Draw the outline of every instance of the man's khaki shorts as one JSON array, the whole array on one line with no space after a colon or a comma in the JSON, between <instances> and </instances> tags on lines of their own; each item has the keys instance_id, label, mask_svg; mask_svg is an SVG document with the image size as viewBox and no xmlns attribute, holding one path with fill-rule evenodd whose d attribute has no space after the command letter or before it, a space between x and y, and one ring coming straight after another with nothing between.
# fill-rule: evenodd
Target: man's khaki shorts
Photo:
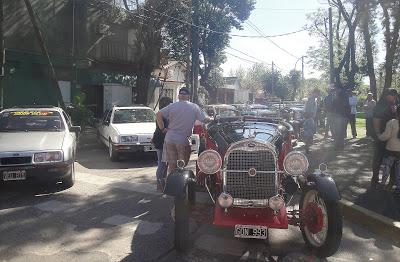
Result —
<instances>
[{"instance_id":1,"label":"man's khaki shorts","mask_svg":"<svg viewBox=\"0 0 400 262\"><path fill-rule=\"evenodd\" d=\"M190 145L184 145L172 143L166 143L165 141L163 148L163 161L166 162L171 165L172 164L176 165L177 161L180 160L184 160L186 165L188 164L190 157L191 152L191 148Z\"/></svg>"}]
</instances>

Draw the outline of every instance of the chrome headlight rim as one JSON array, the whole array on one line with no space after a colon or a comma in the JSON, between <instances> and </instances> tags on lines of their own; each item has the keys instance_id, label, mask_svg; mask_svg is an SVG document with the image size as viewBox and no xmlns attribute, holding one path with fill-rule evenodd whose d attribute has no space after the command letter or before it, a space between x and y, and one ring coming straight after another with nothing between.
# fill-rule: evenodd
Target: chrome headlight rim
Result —
<instances>
[{"instance_id":1,"label":"chrome headlight rim","mask_svg":"<svg viewBox=\"0 0 400 262\"><path fill-rule=\"evenodd\" d=\"M303 175L308 171L309 167L309 162L307 156L303 153L299 151L292 151L286 155L284 160L283 162L283 166L286 173L293 176L298 176ZM298 171L290 170L288 163L288 161L292 160L295 156L300 157L298 160L303 161L304 167Z\"/></svg>"},{"instance_id":2,"label":"chrome headlight rim","mask_svg":"<svg viewBox=\"0 0 400 262\"><path fill-rule=\"evenodd\" d=\"M35 164L42 164L55 163L59 163L64 161L64 155L62 150L58 150L54 151L47 151L35 152L33 155L32 162ZM50 158L54 157L56 158L52 159ZM41 157L44 160L40 160Z\"/></svg>"},{"instance_id":3,"label":"chrome headlight rim","mask_svg":"<svg viewBox=\"0 0 400 262\"><path fill-rule=\"evenodd\" d=\"M204 151L198 156L197 165L202 173L209 175L215 174L216 173L221 170L222 164L222 159L220 155L217 151L210 149ZM216 163L219 165L212 169L211 171L206 169L203 164L202 161L202 159L206 157L207 154L211 154L216 157Z\"/></svg>"}]
</instances>

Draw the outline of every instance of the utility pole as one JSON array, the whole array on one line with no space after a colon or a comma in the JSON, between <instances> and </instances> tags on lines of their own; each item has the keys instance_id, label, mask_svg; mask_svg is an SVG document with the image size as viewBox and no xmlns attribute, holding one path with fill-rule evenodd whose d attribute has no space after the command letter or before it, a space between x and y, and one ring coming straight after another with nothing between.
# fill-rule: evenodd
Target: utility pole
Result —
<instances>
[{"instance_id":1,"label":"utility pole","mask_svg":"<svg viewBox=\"0 0 400 262\"><path fill-rule=\"evenodd\" d=\"M274 68L275 66L273 60L272 62L272 78L271 93L271 97L274 93L275 83L275 77Z\"/></svg>"},{"instance_id":2,"label":"utility pole","mask_svg":"<svg viewBox=\"0 0 400 262\"><path fill-rule=\"evenodd\" d=\"M51 78L53 86L55 89L56 96L59 104L64 109L66 108L63 100L61 91L60 90L55 70L48 51L47 47L40 30L36 21L34 12L31 4L29 0L24 0L26 7L28 11L35 35L39 43L39 45L42 51L45 55L48 61L51 71Z\"/></svg>"},{"instance_id":3,"label":"utility pole","mask_svg":"<svg viewBox=\"0 0 400 262\"><path fill-rule=\"evenodd\" d=\"M334 82L334 58L333 39L333 30L332 13L332 9L330 6L329 11L329 51L330 69L330 84L333 84Z\"/></svg>"},{"instance_id":4,"label":"utility pole","mask_svg":"<svg viewBox=\"0 0 400 262\"><path fill-rule=\"evenodd\" d=\"M0 109L3 108L4 104L4 82L3 80L5 76L5 58L4 39L4 34L3 30L4 16L3 4L3 0L0 0Z\"/></svg>"},{"instance_id":5,"label":"utility pole","mask_svg":"<svg viewBox=\"0 0 400 262\"><path fill-rule=\"evenodd\" d=\"M194 26L192 28L192 73L193 77L192 94L192 101L195 103L199 102L198 101L198 95L199 79L198 81L199 75L199 31L197 26L199 23L199 0L192 0L193 18L193 22Z\"/></svg>"},{"instance_id":6,"label":"utility pole","mask_svg":"<svg viewBox=\"0 0 400 262\"><path fill-rule=\"evenodd\" d=\"M192 82L193 82L191 66L191 37L192 25L191 27L192 21L192 1L190 0L189 2L188 15L187 13L188 18L187 33L187 38L186 57L186 66L185 83L186 87L192 90Z\"/></svg>"}]
</instances>

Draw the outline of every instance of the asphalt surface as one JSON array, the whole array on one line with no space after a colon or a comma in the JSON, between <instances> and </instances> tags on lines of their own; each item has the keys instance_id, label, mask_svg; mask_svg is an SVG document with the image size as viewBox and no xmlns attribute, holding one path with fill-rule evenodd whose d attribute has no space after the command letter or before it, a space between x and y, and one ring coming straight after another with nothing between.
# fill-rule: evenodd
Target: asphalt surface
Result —
<instances>
[{"instance_id":1,"label":"asphalt surface","mask_svg":"<svg viewBox=\"0 0 400 262\"><path fill-rule=\"evenodd\" d=\"M232 229L215 228L210 222L212 211L204 194L200 195L199 212L192 217L190 247L187 253L181 255L175 251L173 244L173 233L174 227L171 211L173 207L173 200L156 192L154 178L156 163L153 155L132 155L118 163L109 162L105 148L93 145L79 151L76 166L76 184L68 190L57 192L34 189L31 185L0 188L0 261L31 261L35 262L60 261L209 261L320 261L305 249L300 231L293 226L286 230L269 230L269 241L234 239ZM322 261L397 261L400 256L400 248L390 241L352 223L345 221L341 248L334 256Z\"/></svg>"}]
</instances>

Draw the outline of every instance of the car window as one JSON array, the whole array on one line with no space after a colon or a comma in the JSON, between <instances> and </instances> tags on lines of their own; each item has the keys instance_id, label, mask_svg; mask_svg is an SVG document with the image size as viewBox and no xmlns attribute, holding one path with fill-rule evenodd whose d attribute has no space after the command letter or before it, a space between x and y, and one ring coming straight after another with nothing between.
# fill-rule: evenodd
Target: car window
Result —
<instances>
[{"instance_id":1,"label":"car window","mask_svg":"<svg viewBox=\"0 0 400 262\"><path fill-rule=\"evenodd\" d=\"M33 110L31 111L19 111L8 111L1 113L0 118L0 132L23 131L55 131L53 132L62 131L65 129L60 113L56 111Z\"/></svg>"},{"instance_id":2,"label":"car window","mask_svg":"<svg viewBox=\"0 0 400 262\"><path fill-rule=\"evenodd\" d=\"M155 122L155 115L153 111L149 109L116 109L114 112L113 120L111 121L115 124L130 123L132 123Z\"/></svg>"}]
</instances>

